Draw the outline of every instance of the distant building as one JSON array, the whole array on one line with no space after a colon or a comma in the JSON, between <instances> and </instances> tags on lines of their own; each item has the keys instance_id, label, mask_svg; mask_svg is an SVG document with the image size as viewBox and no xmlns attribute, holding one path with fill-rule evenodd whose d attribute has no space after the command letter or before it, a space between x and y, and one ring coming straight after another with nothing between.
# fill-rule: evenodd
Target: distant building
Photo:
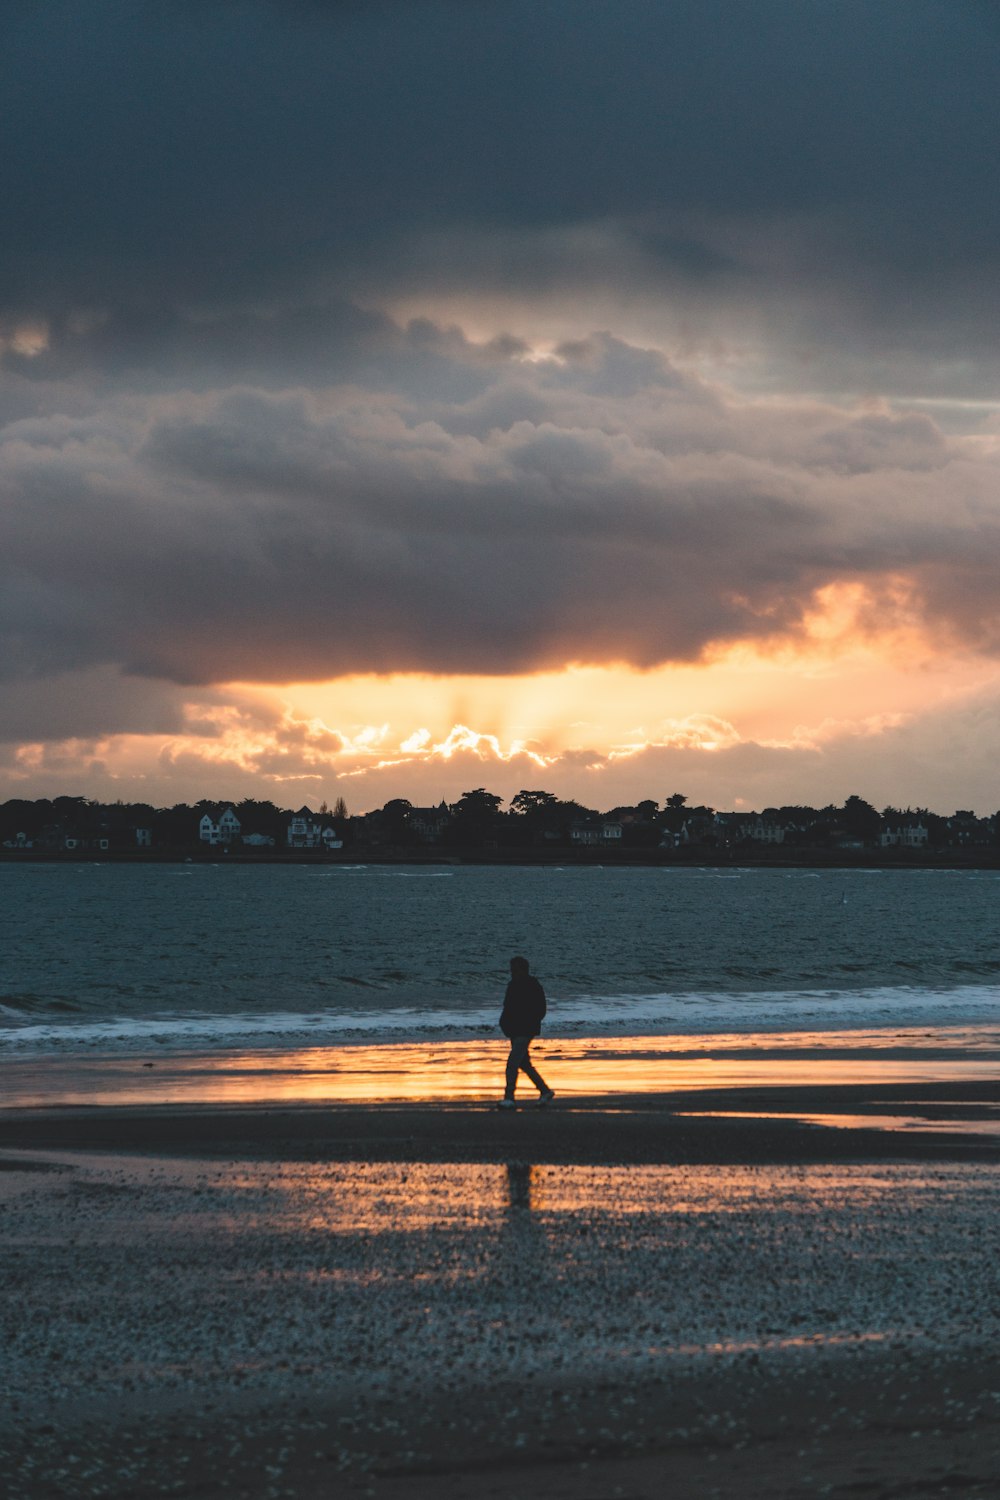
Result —
<instances>
[{"instance_id":1,"label":"distant building","mask_svg":"<svg viewBox=\"0 0 1000 1500\"><path fill-rule=\"evenodd\" d=\"M232 806L227 806L217 820L207 813L201 818L199 826L199 840L212 846L228 845L236 840L240 833L241 824Z\"/></svg>"},{"instance_id":2,"label":"distant building","mask_svg":"<svg viewBox=\"0 0 1000 1500\"><path fill-rule=\"evenodd\" d=\"M754 842L769 844L782 844L785 839L786 829L785 825L763 815L759 815L751 819L744 832L744 836Z\"/></svg>"},{"instance_id":3,"label":"distant building","mask_svg":"<svg viewBox=\"0 0 1000 1500\"><path fill-rule=\"evenodd\" d=\"M572 824L570 830L571 842L586 846L607 846L622 842L622 823L616 820L592 818L580 820Z\"/></svg>"},{"instance_id":4,"label":"distant building","mask_svg":"<svg viewBox=\"0 0 1000 1500\"><path fill-rule=\"evenodd\" d=\"M452 814L444 800L435 807L411 807L406 814L406 826L422 843L431 844L438 843L452 820Z\"/></svg>"},{"instance_id":5,"label":"distant building","mask_svg":"<svg viewBox=\"0 0 1000 1500\"><path fill-rule=\"evenodd\" d=\"M949 842L957 846L978 845L989 845L994 841L991 820L978 818L973 811L957 810L947 821Z\"/></svg>"},{"instance_id":6,"label":"distant building","mask_svg":"<svg viewBox=\"0 0 1000 1500\"><path fill-rule=\"evenodd\" d=\"M718 842L725 844L736 843L746 838L751 817L745 813L731 812L716 812L712 818L712 832ZM694 830L687 823L688 832L685 842L692 838Z\"/></svg>"},{"instance_id":7,"label":"distant building","mask_svg":"<svg viewBox=\"0 0 1000 1500\"><path fill-rule=\"evenodd\" d=\"M329 823L325 824L305 805L295 813L289 823L286 834L287 848L336 850L343 846L342 841L337 835L335 828Z\"/></svg>"},{"instance_id":8,"label":"distant building","mask_svg":"<svg viewBox=\"0 0 1000 1500\"><path fill-rule=\"evenodd\" d=\"M921 849L927 846L929 833L921 821L914 822L902 822L884 827L880 836L880 844L882 848L899 847L913 849Z\"/></svg>"}]
</instances>

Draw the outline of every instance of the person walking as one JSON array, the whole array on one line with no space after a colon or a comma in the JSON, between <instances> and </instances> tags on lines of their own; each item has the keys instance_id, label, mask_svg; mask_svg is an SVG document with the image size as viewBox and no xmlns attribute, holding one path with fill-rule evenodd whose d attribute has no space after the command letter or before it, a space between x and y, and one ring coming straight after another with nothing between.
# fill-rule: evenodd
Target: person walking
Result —
<instances>
[{"instance_id":1,"label":"person walking","mask_svg":"<svg viewBox=\"0 0 1000 1500\"><path fill-rule=\"evenodd\" d=\"M529 1051L531 1041L540 1034L542 1020L546 1013L546 1000L544 991L538 980L530 974L528 961L519 955L510 960L511 979L506 989L503 1008L499 1021L500 1029L510 1041L510 1051L506 1067L506 1085L504 1097L496 1104L499 1109L516 1109L515 1095L518 1073L522 1070L539 1090L539 1105L547 1105L555 1095L531 1063Z\"/></svg>"}]
</instances>

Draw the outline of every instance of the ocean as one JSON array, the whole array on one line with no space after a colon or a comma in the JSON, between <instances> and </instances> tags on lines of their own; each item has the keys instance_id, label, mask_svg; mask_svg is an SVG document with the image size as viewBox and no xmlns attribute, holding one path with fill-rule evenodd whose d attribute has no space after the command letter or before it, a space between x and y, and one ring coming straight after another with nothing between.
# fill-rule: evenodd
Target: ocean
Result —
<instances>
[{"instance_id":1,"label":"ocean","mask_svg":"<svg viewBox=\"0 0 1000 1500\"><path fill-rule=\"evenodd\" d=\"M198 1050L418 1042L493 1036L511 954L525 953L550 997L547 1036L570 1038L984 1026L996 1023L1000 998L1000 875L994 872L530 867L124 865L0 864L0 1052L13 1055L168 1046Z\"/></svg>"}]
</instances>

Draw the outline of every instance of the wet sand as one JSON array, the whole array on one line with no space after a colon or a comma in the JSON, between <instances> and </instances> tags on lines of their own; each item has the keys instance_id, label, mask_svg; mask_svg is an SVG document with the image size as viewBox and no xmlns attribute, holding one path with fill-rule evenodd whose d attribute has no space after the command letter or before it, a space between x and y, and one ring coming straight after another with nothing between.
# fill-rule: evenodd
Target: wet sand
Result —
<instances>
[{"instance_id":1,"label":"wet sand","mask_svg":"<svg viewBox=\"0 0 1000 1500\"><path fill-rule=\"evenodd\" d=\"M204 1105L280 1106L362 1104L486 1104L494 1101L502 1085L507 1045L493 1033L477 1039L297 1046L262 1044L197 1051L146 1038L144 1047L104 1051L98 1046L30 1055L13 1050L4 1055L0 1101L5 1107ZM977 1025L827 1031L653 1035L569 1038L548 1035L532 1047L536 1063L557 1089L561 1102L594 1098L609 1104L628 1096L658 1096L710 1089L748 1090L894 1084L989 1083L1000 1078L1000 1027Z\"/></svg>"},{"instance_id":2,"label":"wet sand","mask_svg":"<svg viewBox=\"0 0 1000 1500\"><path fill-rule=\"evenodd\" d=\"M0 1464L12 1498L163 1495L276 1497L355 1493L411 1500L544 1493L590 1500L630 1497L990 1496L1000 1494L1000 1261L995 1252L1000 1194L999 1084L982 1078L925 1083L704 1090L564 1101L507 1115L480 1105L188 1106L5 1110L0 1117L1 1346L12 1399L0 1419Z\"/></svg>"}]
</instances>

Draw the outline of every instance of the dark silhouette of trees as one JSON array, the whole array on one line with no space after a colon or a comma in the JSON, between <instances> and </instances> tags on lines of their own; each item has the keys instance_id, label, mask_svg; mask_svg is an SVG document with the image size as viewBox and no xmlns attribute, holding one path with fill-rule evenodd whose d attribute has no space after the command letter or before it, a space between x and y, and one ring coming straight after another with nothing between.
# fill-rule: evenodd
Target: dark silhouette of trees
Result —
<instances>
[{"instance_id":1,"label":"dark silhouette of trees","mask_svg":"<svg viewBox=\"0 0 1000 1500\"><path fill-rule=\"evenodd\" d=\"M1000 813L986 819L965 808L946 818L925 808L887 806L881 813L859 795L851 794L842 806L813 807L790 805L716 816L711 806L689 806L686 794L672 793L660 808L652 798L600 812L542 789L522 789L511 799L507 813L502 811L502 798L481 786L463 793L450 808L434 809L435 818L413 807L408 798L393 798L378 810L351 818L343 798L338 798L333 813L321 813L321 822L334 827L340 839L360 850L402 852L437 843L470 852L480 849L560 849L574 847L574 825L582 825L605 850L702 849L740 845L748 856L761 848L777 826L785 850L875 848L886 828L926 827L928 849L996 849L1000 843ZM12 799L0 805L0 844L12 849L29 847L43 854L67 848L67 839L80 841L75 847L113 851L140 850L185 853L200 850L199 823L206 812L215 820L229 800L206 800L159 809L146 802L99 803L81 796L61 795L53 799ZM292 811L267 800L248 797L233 803L243 835L264 835L284 849ZM620 821L621 838L605 839L603 826ZM911 853L904 838L901 853Z\"/></svg>"},{"instance_id":2,"label":"dark silhouette of trees","mask_svg":"<svg viewBox=\"0 0 1000 1500\"><path fill-rule=\"evenodd\" d=\"M482 788L478 788L463 794L452 807L452 823L449 832L450 841L460 846L480 845L497 840L500 821L499 809L504 799Z\"/></svg>"},{"instance_id":3,"label":"dark silhouette of trees","mask_svg":"<svg viewBox=\"0 0 1000 1500\"><path fill-rule=\"evenodd\" d=\"M872 805L857 795L851 795L846 800L840 818L843 827L852 834L865 839L876 837L881 830L882 822L881 816Z\"/></svg>"}]
</instances>

